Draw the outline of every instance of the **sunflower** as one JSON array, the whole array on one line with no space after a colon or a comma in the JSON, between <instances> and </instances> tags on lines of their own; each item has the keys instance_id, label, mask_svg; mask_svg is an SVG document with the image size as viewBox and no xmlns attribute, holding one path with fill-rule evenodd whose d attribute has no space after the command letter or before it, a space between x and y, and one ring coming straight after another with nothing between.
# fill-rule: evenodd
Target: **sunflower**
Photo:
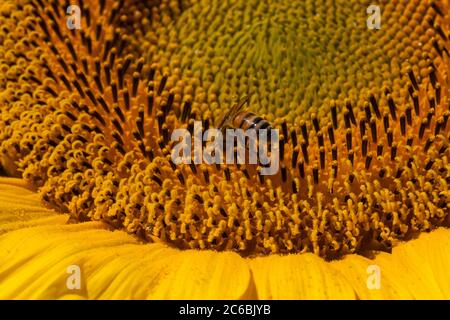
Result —
<instances>
[{"instance_id":1,"label":"sunflower","mask_svg":"<svg viewBox=\"0 0 450 320\"><path fill-rule=\"evenodd\" d=\"M448 77L449 67L448 1L382 1L375 7L368 1L193 1L159 1L105 0L79 1L75 8L69 1L7 0L0 5L0 155L2 173L11 177L0 178L0 297L4 299L75 299L371 299L448 298L450 294L449 264L450 238L448 149L450 105ZM215 127L234 101L244 95L249 96L249 109L280 130L280 170L275 176L263 176L260 167L249 165L174 164L171 160L173 130L181 127L192 133L197 120L206 128ZM372 27L371 19L378 14L379 26Z\"/></svg>"}]
</instances>

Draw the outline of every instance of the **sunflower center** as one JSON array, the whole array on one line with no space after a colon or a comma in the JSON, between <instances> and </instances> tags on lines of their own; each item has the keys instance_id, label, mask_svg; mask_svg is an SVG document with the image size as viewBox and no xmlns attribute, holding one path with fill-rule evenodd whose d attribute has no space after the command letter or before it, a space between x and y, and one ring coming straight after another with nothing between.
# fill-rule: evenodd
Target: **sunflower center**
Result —
<instances>
[{"instance_id":1,"label":"sunflower center","mask_svg":"<svg viewBox=\"0 0 450 320\"><path fill-rule=\"evenodd\" d=\"M266 116L271 121L285 116L290 120L309 112L312 107L322 108L329 99L360 98L365 89L402 84L400 73L406 62L414 57L419 60L420 54L412 48L420 46L408 22L423 9L414 1L396 4L395 11L385 8L381 20L387 31L369 30L367 26L369 1L347 1L337 4L332 0L318 3L309 1L200 1L184 11L176 21L164 27L156 33L158 40L153 52L155 60L170 72L181 69L181 79L189 81L191 92L198 103L206 103L216 119L220 118L224 111L236 98L245 95L250 96L250 108ZM398 12L404 12L399 23L392 23L399 18Z\"/></svg>"},{"instance_id":2,"label":"sunflower center","mask_svg":"<svg viewBox=\"0 0 450 320\"><path fill-rule=\"evenodd\" d=\"M60 6L42 6L35 2L22 8L28 19L1 12L0 45L0 69L6 72L0 79L0 155L18 163L24 177L38 187L45 200L70 213L77 221L100 220L147 239L156 238L184 249L234 250L244 255L310 252L329 258L370 249L389 249L396 240L409 239L418 233L449 224L449 93L447 80L449 71L448 3L414 0L380 1L382 31L370 30L366 26L368 1L215 1L182 1L132 2L99 0L98 6L83 6L83 30L74 32L66 28L65 9ZM280 130L279 169L275 175L264 176L260 167L248 164L175 164L171 159L173 130L181 128L192 134L197 120L209 128L228 111L230 104L244 95L250 96L249 108L273 127ZM135 52L148 54L147 62Z\"/></svg>"}]
</instances>

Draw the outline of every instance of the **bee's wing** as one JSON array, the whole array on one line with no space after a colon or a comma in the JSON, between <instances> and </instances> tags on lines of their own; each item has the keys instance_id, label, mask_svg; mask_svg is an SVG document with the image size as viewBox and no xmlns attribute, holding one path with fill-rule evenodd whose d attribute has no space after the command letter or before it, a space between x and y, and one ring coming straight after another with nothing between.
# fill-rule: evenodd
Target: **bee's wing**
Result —
<instances>
[{"instance_id":1,"label":"bee's wing","mask_svg":"<svg viewBox=\"0 0 450 320\"><path fill-rule=\"evenodd\" d=\"M231 124L235 115L239 113L244 107L244 106L248 101L249 100L247 96L246 96L240 100L239 103L234 103L232 107L230 109L224 116L220 122L218 126L219 129L222 129L227 126Z\"/></svg>"}]
</instances>

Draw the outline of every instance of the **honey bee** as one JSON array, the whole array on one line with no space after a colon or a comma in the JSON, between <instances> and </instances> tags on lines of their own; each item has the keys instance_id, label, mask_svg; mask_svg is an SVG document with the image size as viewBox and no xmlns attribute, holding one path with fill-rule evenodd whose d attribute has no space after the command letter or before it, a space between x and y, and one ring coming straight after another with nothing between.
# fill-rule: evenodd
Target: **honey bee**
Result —
<instances>
[{"instance_id":1,"label":"honey bee","mask_svg":"<svg viewBox=\"0 0 450 320\"><path fill-rule=\"evenodd\" d=\"M248 103L249 99L247 95L238 102L234 104L230 109L224 116L221 121L218 127L221 131L225 131L227 129L242 129L244 130L253 129L257 130L262 129L272 130L272 127L269 122L256 114L252 112L246 110L244 106Z\"/></svg>"},{"instance_id":2,"label":"honey bee","mask_svg":"<svg viewBox=\"0 0 450 320\"><path fill-rule=\"evenodd\" d=\"M239 101L233 104L229 111L224 116L217 127L223 133L224 141L223 147L225 150L225 145L228 145L227 139L229 138L226 132L227 129L240 129L244 131L250 130L254 130L259 133L263 130L271 131L273 128L268 121L254 113L246 110L245 106L250 99L246 96ZM263 144L260 144L260 137L253 137L247 137L245 140L245 148L248 149L253 146L255 152L263 150L267 150L268 153L272 151L271 141L264 140ZM234 144L234 136L231 140ZM211 144L215 146L217 145Z\"/></svg>"}]
</instances>

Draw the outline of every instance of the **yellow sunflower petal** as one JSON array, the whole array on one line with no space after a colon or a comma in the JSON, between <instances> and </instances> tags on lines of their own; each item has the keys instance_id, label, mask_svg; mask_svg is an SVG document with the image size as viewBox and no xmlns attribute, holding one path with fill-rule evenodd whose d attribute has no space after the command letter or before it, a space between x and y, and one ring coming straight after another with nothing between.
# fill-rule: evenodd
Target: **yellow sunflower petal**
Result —
<instances>
[{"instance_id":1,"label":"yellow sunflower petal","mask_svg":"<svg viewBox=\"0 0 450 320\"><path fill-rule=\"evenodd\" d=\"M349 282L336 270L328 263L321 258L310 253L285 256L272 256L257 258L250 261L250 263L257 289L258 298L263 299L352 299L356 298L355 292Z\"/></svg>"},{"instance_id":2,"label":"yellow sunflower petal","mask_svg":"<svg viewBox=\"0 0 450 320\"><path fill-rule=\"evenodd\" d=\"M54 224L60 224L65 223L68 219L68 215L59 214L43 207L39 198L39 195L27 188L28 186L24 180L12 178L0 177L0 234L21 228L39 225Z\"/></svg>"},{"instance_id":3,"label":"yellow sunflower petal","mask_svg":"<svg viewBox=\"0 0 450 320\"><path fill-rule=\"evenodd\" d=\"M353 285L359 298L366 299L372 298L379 299L450 299L450 276L447 271L450 267L450 229L439 229L427 234L423 234L417 239L394 247L393 254L381 253L373 260L354 255L347 256L342 261L334 262L333 266L342 273L347 280ZM380 290L374 289L368 289L367 280L370 275L368 271L369 266L378 266L380 271Z\"/></svg>"},{"instance_id":4,"label":"yellow sunflower petal","mask_svg":"<svg viewBox=\"0 0 450 320\"><path fill-rule=\"evenodd\" d=\"M7 185L0 183L1 194L0 199L0 226L6 225L27 228L6 232L0 238L0 287L0 299L71 299L75 298L108 299L112 298L123 299L203 299L207 298L214 299L226 298L233 299L249 297L250 272L244 259L233 253L218 253L209 251L177 250L158 243L148 244L141 244L133 237L121 231L110 231L105 224L97 222L74 224L64 224L68 216L57 215L52 211L39 207L39 202L32 193L20 186ZM74 266L80 270L80 288L71 289L67 285ZM48 219L55 219L51 225L42 225L41 214ZM56 217L64 218L57 222ZM10 205L15 210L8 210ZM12 220L16 214L17 221Z\"/></svg>"},{"instance_id":5,"label":"yellow sunflower petal","mask_svg":"<svg viewBox=\"0 0 450 320\"><path fill-rule=\"evenodd\" d=\"M93 297L100 298L116 299L126 297L134 297L148 299L235 299L248 297L248 288L250 281L250 272L243 259L233 253L224 253L192 251L181 251L157 244L142 246L125 246L103 253L103 255L115 255L115 257L104 259L101 252L96 253L90 263L103 266L91 272L88 281L88 286ZM99 260L108 261L102 264ZM233 273L233 277L228 276Z\"/></svg>"},{"instance_id":6,"label":"yellow sunflower petal","mask_svg":"<svg viewBox=\"0 0 450 320\"><path fill-rule=\"evenodd\" d=\"M275 256L258 258L251 261L250 265L255 279L258 298L269 299L344 299L350 298L365 299L450 299L450 276L447 271L450 267L450 230L441 228L430 233L423 234L417 239L395 246L392 254L384 253L377 254L373 260L357 255L349 255L339 261L327 262L311 254L302 254L286 256ZM379 271L379 288L370 285L370 277L375 276L374 267Z\"/></svg>"}]
</instances>

